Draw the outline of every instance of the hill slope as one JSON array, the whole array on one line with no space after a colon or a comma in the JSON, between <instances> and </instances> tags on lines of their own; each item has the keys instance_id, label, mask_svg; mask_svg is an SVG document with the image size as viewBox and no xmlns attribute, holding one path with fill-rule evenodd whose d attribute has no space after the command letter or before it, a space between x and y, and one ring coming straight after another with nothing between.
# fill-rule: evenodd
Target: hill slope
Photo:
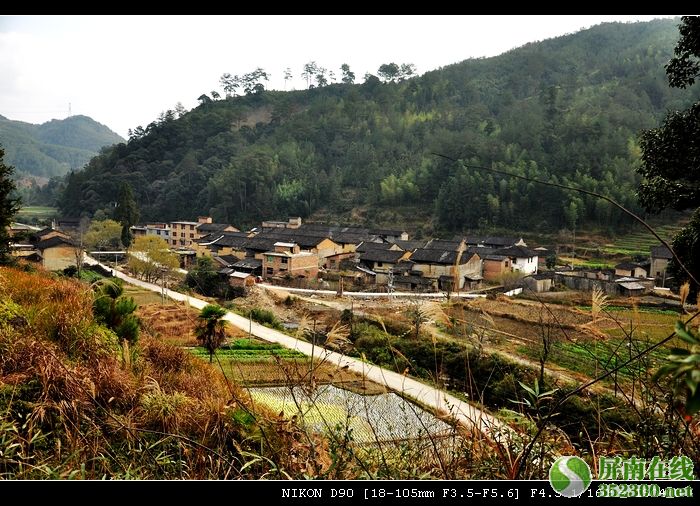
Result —
<instances>
[{"instance_id":1,"label":"hill slope","mask_svg":"<svg viewBox=\"0 0 700 506\"><path fill-rule=\"evenodd\" d=\"M604 193L633 209L638 209L635 193L639 155L636 139L640 129L655 126L668 108L684 108L692 98L687 91L668 89L663 68L678 38L677 21L660 20L647 23L603 24L578 33L524 46L492 58L467 60L400 83L383 83L372 75L359 85L336 84L303 91L271 92L204 102L201 106L177 119L168 113L135 134L127 144L117 145L93 160L85 170L71 175L59 203L64 213L90 215L115 200L122 180L134 187L143 219L184 219L203 214L244 227L265 218L315 214L379 225L403 223L418 216L426 232L508 227L524 230L553 230L590 223L612 227L623 225L625 220L606 204L564 191L465 167L434 155L440 153L478 165L576 185Z\"/></svg>"},{"instance_id":2,"label":"hill slope","mask_svg":"<svg viewBox=\"0 0 700 506\"><path fill-rule=\"evenodd\" d=\"M38 125L8 119L0 115L0 140L6 152L6 161L16 167L19 176L26 175L42 177L62 176L71 170L83 167L102 147L125 141L120 136L105 126L86 116L78 115L61 120L54 120Z\"/></svg>"}]
</instances>

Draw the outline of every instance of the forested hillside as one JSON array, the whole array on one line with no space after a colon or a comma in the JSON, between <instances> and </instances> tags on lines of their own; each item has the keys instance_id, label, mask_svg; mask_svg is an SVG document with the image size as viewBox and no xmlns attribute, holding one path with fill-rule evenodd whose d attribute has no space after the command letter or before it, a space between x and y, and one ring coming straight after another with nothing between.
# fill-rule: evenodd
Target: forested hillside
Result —
<instances>
[{"instance_id":1,"label":"forested hillside","mask_svg":"<svg viewBox=\"0 0 700 506\"><path fill-rule=\"evenodd\" d=\"M105 126L86 116L78 115L61 120L54 120L38 125L13 120L0 116L0 141L6 152L6 161L17 169L17 177L28 175L42 177L63 176L71 170L81 168L94 156L99 152L100 148L124 141L121 137Z\"/></svg>"},{"instance_id":2,"label":"forested hillside","mask_svg":"<svg viewBox=\"0 0 700 506\"><path fill-rule=\"evenodd\" d=\"M542 231L585 226L618 227L627 222L605 202L470 168L435 155L439 153L477 165L569 184L604 193L630 208L639 210L635 193L639 176L634 172L639 162L638 132L656 125L667 109L684 108L697 97L668 88L663 68L678 38L677 20L630 24L609 23L563 37L526 45L493 58L469 60L399 82L385 82L374 76L366 76L362 84L331 84L301 91L273 92L254 87L246 96L223 98L200 96L201 106L178 116L170 110L145 128L138 127L127 143L115 146L91 161L85 170L70 175L58 203L65 214L74 215L108 212L123 180L132 185L144 220L190 219L208 213L217 220L245 227L262 219L319 213L348 222L361 215L366 221L400 223L406 218L424 215L427 230L450 231L501 228Z\"/></svg>"}]
</instances>

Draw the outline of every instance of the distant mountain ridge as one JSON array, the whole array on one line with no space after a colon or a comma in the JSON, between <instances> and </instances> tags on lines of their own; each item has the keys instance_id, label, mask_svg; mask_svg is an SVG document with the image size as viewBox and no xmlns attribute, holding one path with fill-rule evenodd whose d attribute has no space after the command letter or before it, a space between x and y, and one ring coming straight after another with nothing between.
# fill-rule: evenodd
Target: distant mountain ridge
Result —
<instances>
[{"instance_id":1,"label":"distant mountain ridge","mask_svg":"<svg viewBox=\"0 0 700 506\"><path fill-rule=\"evenodd\" d=\"M84 115L75 115L62 120L54 119L39 125L9 119L0 114L0 143L5 151L5 162L16 167L17 177L34 176L45 178L64 175L70 171L82 168L92 157L97 155L101 148L125 141L124 139L104 125Z\"/></svg>"}]
</instances>

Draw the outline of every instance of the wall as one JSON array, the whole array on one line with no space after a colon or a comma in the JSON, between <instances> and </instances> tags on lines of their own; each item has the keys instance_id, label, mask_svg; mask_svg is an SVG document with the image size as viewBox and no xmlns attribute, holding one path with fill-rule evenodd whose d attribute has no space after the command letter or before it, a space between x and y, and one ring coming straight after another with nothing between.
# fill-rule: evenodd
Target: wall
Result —
<instances>
[{"instance_id":1,"label":"wall","mask_svg":"<svg viewBox=\"0 0 700 506\"><path fill-rule=\"evenodd\" d=\"M43 256L42 264L46 269L51 271L62 270L70 266L76 266L75 248L71 246L66 245L63 246L48 248L42 251L42 258Z\"/></svg>"}]
</instances>

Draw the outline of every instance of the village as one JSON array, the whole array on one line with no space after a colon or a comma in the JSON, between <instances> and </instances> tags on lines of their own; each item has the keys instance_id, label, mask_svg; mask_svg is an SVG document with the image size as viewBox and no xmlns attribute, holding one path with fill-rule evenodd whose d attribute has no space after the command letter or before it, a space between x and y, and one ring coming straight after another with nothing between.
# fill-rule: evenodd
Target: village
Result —
<instances>
[{"instance_id":1,"label":"village","mask_svg":"<svg viewBox=\"0 0 700 506\"><path fill-rule=\"evenodd\" d=\"M214 223L211 217L198 217L197 221L181 221L150 223L130 227L134 237L158 236L179 256L181 268L187 270L196 264L198 258L209 257L220 275L233 287L249 287L260 281L292 288L391 293L406 292L430 294L523 290L537 293L550 291L557 287L579 291L591 291L596 287L609 295L626 297L650 294L656 289L668 293L664 287L669 279L667 267L672 257L670 250L662 245L652 246L646 262L623 261L610 269L577 267L556 262L556 247L531 247L519 236L456 236L449 239L412 239L407 230L307 223L297 216L284 221L263 221L260 226L244 232L229 224ZM79 225L78 220L56 220L45 229L14 223L9 234L22 239L10 244L13 256L42 264L48 270L62 270L77 263L81 249L75 231ZM95 258L118 262L126 256L126 251L86 251Z\"/></svg>"}]
</instances>

